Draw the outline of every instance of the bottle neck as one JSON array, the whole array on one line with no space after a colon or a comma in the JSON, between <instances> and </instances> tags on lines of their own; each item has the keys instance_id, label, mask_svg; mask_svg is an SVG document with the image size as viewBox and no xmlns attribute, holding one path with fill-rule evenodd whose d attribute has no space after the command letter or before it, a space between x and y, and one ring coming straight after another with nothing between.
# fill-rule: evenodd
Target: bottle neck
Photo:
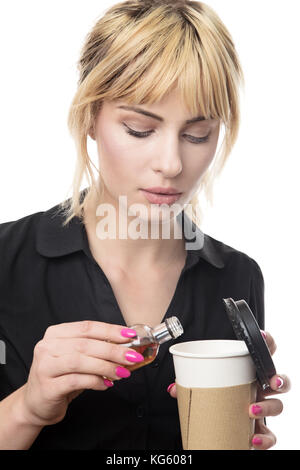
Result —
<instances>
[{"instance_id":1,"label":"bottle neck","mask_svg":"<svg viewBox=\"0 0 300 470\"><path fill-rule=\"evenodd\" d=\"M155 341L161 344L171 339L172 339L172 337L167 327L166 327L165 323L161 323L161 324L153 328L152 334L155 339Z\"/></svg>"},{"instance_id":2,"label":"bottle neck","mask_svg":"<svg viewBox=\"0 0 300 470\"><path fill-rule=\"evenodd\" d=\"M166 319L166 321L153 328L152 331L153 336L158 343L161 344L172 339L176 338L182 334L183 330L182 326L177 317L171 317Z\"/></svg>"}]
</instances>

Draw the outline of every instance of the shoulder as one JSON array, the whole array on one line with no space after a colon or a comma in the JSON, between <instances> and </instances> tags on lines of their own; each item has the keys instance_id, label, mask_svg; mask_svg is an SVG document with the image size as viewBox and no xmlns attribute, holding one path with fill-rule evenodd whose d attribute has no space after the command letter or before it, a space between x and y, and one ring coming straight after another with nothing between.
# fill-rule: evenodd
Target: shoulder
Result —
<instances>
[{"instance_id":1,"label":"shoulder","mask_svg":"<svg viewBox=\"0 0 300 470\"><path fill-rule=\"evenodd\" d=\"M45 212L37 212L32 214L28 215L16 220L0 223L0 244L4 244L19 243L25 240L29 235L34 233L37 224L41 216Z\"/></svg>"},{"instance_id":2,"label":"shoulder","mask_svg":"<svg viewBox=\"0 0 300 470\"><path fill-rule=\"evenodd\" d=\"M33 252L34 250L36 235L36 231L37 225L43 212L38 212L23 217L19 219L2 223L0 223L0 247L1 271L13 260L20 256L20 254L24 254L28 251Z\"/></svg>"},{"instance_id":3,"label":"shoulder","mask_svg":"<svg viewBox=\"0 0 300 470\"><path fill-rule=\"evenodd\" d=\"M225 273L228 274L238 273L239 275L242 273L250 275L249 273L253 276L258 278L262 278L262 272L259 263L248 253L246 253L211 236L205 233L205 239L214 249L222 260L223 261Z\"/></svg>"}]
</instances>

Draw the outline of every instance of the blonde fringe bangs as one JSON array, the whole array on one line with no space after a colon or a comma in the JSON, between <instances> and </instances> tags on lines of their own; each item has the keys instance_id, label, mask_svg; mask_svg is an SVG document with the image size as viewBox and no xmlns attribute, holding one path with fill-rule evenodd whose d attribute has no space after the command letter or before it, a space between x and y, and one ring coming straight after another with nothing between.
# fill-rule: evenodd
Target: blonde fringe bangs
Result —
<instances>
[{"instance_id":1,"label":"blonde fringe bangs","mask_svg":"<svg viewBox=\"0 0 300 470\"><path fill-rule=\"evenodd\" d=\"M98 112L104 100L124 100L131 104L151 104L159 101L175 88L192 115L202 114L207 118L219 118L224 128L224 139L212 164L203 176L199 188L191 201L193 221L200 227L203 214L199 202L199 195L203 191L208 202L213 203L213 183L220 174L236 141L240 123L239 89L244 83L243 75L235 47L228 31L214 11L205 3L193 1L145 1L130 0L113 5L96 23L84 42L78 64L79 75L78 88L70 107L68 119L68 126L75 143L77 154L76 166L72 186L72 196L60 205L64 220L63 225L67 225L76 215L82 222L85 205L96 193L99 201L103 193L103 181L97 168L99 187L95 179L92 168L93 164L88 154L87 145L88 132L92 129ZM84 174L88 182L88 190L82 203L80 197L80 189Z\"/></svg>"}]
</instances>

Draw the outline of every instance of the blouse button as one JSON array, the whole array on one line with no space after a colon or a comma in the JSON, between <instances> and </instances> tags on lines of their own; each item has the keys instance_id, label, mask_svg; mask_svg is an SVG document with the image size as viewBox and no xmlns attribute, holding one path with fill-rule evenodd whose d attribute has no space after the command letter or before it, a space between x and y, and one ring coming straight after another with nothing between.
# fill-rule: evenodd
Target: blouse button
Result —
<instances>
[{"instance_id":1,"label":"blouse button","mask_svg":"<svg viewBox=\"0 0 300 470\"><path fill-rule=\"evenodd\" d=\"M142 418L144 415L144 409L142 405L139 405L136 410L136 413L138 418Z\"/></svg>"}]
</instances>

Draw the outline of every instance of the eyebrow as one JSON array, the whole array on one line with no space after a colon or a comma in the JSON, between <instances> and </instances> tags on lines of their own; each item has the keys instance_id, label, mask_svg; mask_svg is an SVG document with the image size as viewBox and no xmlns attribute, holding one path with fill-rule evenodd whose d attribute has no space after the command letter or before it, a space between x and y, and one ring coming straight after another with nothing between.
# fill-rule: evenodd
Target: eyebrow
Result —
<instances>
[{"instance_id":1,"label":"eyebrow","mask_svg":"<svg viewBox=\"0 0 300 470\"><path fill-rule=\"evenodd\" d=\"M143 109L132 106L128 106L122 105L124 106L118 106L118 108L134 111L141 114L151 117L161 122L165 121L164 120L163 118L157 115ZM188 124L200 121L203 121L207 119L203 116L198 116L196 117L186 121L185 123Z\"/></svg>"}]
</instances>

